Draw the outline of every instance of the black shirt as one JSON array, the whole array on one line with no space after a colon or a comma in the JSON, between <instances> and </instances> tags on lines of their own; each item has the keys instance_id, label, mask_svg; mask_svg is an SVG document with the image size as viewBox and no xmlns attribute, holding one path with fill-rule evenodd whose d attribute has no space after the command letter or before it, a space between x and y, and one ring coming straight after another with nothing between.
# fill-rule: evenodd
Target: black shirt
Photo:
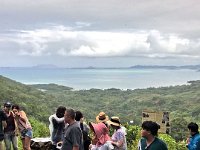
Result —
<instances>
[{"instance_id":1,"label":"black shirt","mask_svg":"<svg viewBox=\"0 0 200 150\"><path fill-rule=\"evenodd\" d=\"M3 132L3 130L2 121L6 121L7 117L3 110L0 110L0 134L4 133Z\"/></svg>"}]
</instances>

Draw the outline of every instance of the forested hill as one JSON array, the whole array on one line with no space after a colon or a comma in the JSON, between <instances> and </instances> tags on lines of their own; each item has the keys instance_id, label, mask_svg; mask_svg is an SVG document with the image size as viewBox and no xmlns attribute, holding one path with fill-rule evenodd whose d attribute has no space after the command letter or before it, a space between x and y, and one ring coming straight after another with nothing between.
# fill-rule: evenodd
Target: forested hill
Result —
<instances>
[{"instance_id":1,"label":"forested hill","mask_svg":"<svg viewBox=\"0 0 200 150\"><path fill-rule=\"evenodd\" d=\"M26 111L28 115L30 115L36 118L41 121L47 122L48 121L48 117L52 112L52 108L55 109L55 105L58 103L55 103L55 97L52 95L47 94L37 89L32 87L12 80L2 76L0 76L0 105L3 106L4 102L9 101L14 104L18 104L20 105L22 109Z\"/></svg>"},{"instance_id":2,"label":"forested hill","mask_svg":"<svg viewBox=\"0 0 200 150\"><path fill-rule=\"evenodd\" d=\"M109 89L103 90L99 89L95 89L75 91L68 87L60 86L54 84L44 85L25 85L7 78L0 76L0 99L2 104L7 100L11 101L12 103L16 103L24 107L28 114L42 121L47 122L49 115L53 113L56 107L60 105L80 110L85 114L85 118L89 120L94 120L96 115L101 111L105 111L109 116L116 115L120 116L123 123L130 120L134 120L135 124L141 124L141 113L143 109L157 110L161 110L170 111L172 118L178 118L182 117L189 121L194 120L200 122L200 81L192 81L187 85L156 88L140 89L135 90L131 90Z\"/></svg>"}]
</instances>

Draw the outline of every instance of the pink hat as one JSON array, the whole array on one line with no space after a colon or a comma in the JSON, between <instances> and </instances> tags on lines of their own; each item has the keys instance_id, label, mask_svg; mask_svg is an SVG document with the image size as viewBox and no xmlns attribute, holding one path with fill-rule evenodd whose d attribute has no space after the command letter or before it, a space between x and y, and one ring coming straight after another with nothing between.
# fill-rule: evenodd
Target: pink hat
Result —
<instances>
[{"instance_id":1,"label":"pink hat","mask_svg":"<svg viewBox=\"0 0 200 150\"><path fill-rule=\"evenodd\" d=\"M110 140L110 136L108 134L108 129L104 123L100 123L96 124L91 122L89 124L90 127L93 131L94 132L97 139L98 140L96 145L99 146L100 146L106 143L106 141L109 141Z\"/></svg>"}]
</instances>

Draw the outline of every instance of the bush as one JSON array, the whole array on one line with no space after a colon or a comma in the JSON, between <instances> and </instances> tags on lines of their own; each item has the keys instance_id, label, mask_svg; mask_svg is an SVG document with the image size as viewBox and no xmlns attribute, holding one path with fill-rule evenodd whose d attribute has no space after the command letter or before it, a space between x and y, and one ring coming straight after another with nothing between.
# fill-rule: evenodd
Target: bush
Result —
<instances>
[{"instance_id":1,"label":"bush","mask_svg":"<svg viewBox=\"0 0 200 150\"><path fill-rule=\"evenodd\" d=\"M31 116L29 120L30 122L32 127L33 133L33 137L49 137L50 133L49 134L49 129L45 123L44 125L44 123L39 121L32 117Z\"/></svg>"}]
</instances>

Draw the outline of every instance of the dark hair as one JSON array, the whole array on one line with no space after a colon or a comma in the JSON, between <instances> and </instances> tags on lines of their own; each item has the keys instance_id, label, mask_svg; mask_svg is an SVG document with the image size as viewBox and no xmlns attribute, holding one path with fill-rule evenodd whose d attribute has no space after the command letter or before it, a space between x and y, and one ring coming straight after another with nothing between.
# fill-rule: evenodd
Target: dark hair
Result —
<instances>
[{"instance_id":1,"label":"dark hair","mask_svg":"<svg viewBox=\"0 0 200 150\"><path fill-rule=\"evenodd\" d=\"M66 107L62 106L59 106L56 111L56 116L59 118L65 117L64 116L66 110Z\"/></svg>"},{"instance_id":2,"label":"dark hair","mask_svg":"<svg viewBox=\"0 0 200 150\"><path fill-rule=\"evenodd\" d=\"M13 105L11 103L7 101L7 102L4 103L4 107L11 107Z\"/></svg>"},{"instance_id":3,"label":"dark hair","mask_svg":"<svg viewBox=\"0 0 200 150\"><path fill-rule=\"evenodd\" d=\"M19 112L20 108L19 105L15 104L13 106L12 104L12 109L17 109Z\"/></svg>"},{"instance_id":4,"label":"dark hair","mask_svg":"<svg viewBox=\"0 0 200 150\"><path fill-rule=\"evenodd\" d=\"M142 129L146 130L151 132L152 135L157 136L158 132L158 129L160 129L160 124L159 126L156 122L150 121L144 121L142 124Z\"/></svg>"},{"instance_id":5,"label":"dark hair","mask_svg":"<svg viewBox=\"0 0 200 150\"><path fill-rule=\"evenodd\" d=\"M67 114L68 114L71 119L75 119L76 114L74 110L72 109L66 109Z\"/></svg>"},{"instance_id":6,"label":"dark hair","mask_svg":"<svg viewBox=\"0 0 200 150\"><path fill-rule=\"evenodd\" d=\"M192 131L191 132L199 133L198 132L198 125L196 123L192 122L188 124L188 129Z\"/></svg>"},{"instance_id":7,"label":"dark hair","mask_svg":"<svg viewBox=\"0 0 200 150\"><path fill-rule=\"evenodd\" d=\"M79 111L74 112L76 113L75 119L76 121L80 121L81 118L83 118L83 114Z\"/></svg>"}]
</instances>

